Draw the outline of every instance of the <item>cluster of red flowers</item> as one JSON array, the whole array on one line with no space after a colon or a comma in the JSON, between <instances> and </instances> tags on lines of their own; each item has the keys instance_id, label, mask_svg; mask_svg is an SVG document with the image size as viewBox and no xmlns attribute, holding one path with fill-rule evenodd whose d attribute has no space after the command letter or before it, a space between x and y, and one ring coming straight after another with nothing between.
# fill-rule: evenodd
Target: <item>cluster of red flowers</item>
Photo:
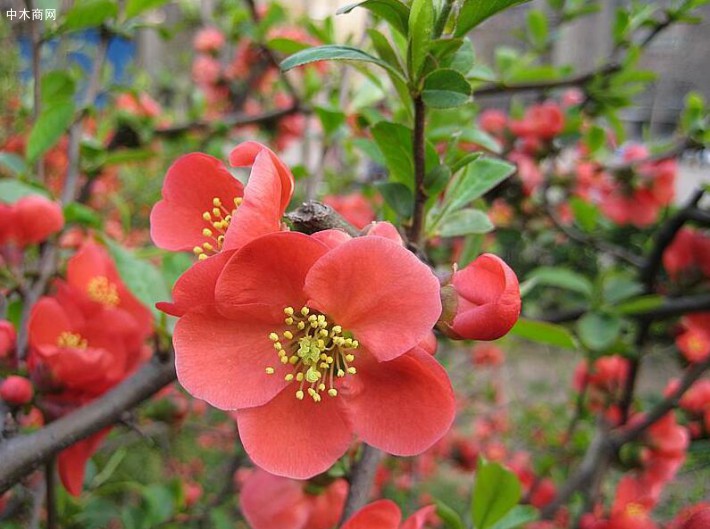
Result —
<instances>
[{"instance_id":1,"label":"cluster of red flowers","mask_svg":"<svg viewBox=\"0 0 710 529\"><path fill-rule=\"evenodd\" d=\"M618 404L621 400L629 370L629 361L619 355L603 356L594 361L590 369L588 361L581 362L575 371L573 385L578 392L586 392L587 405L591 411L604 412L608 420L613 424L618 424L620 419Z\"/></svg>"},{"instance_id":2,"label":"cluster of red flowers","mask_svg":"<svg viewBox=\"0 0 710 529\"><path fill-rule=\"evenodd\" d=\"M58 280L55 284L55 295L42 298L33 306L29 322L29 349L28 365L33 383L39 394L36 403L43 412L46 420L53 420L99 397L133 372L150 353L143 343L152 330L152 314L128 290L120 278L113 262L105 249L89 240L68 262L66 281ZM85 463L108 433L106 429L64 450L58 457L58 468L63 483L70 493L79 494L82 487Z\"/></svg>"},{"instance_id":3,"label":"cluster of red flowers","mask_svg":"<svg viewBox=\"0 0 710 529\"><path fill-rule=\"evenodd\" d=\"M243 447L257 465L274 474L302 480L328 470L349 448L354 437L394 455L420 455L446 433L453 419L455 403L447 373L432 356L432 330L436 324L457 338L494 339L508 332L520 312L519 286L513 272L496 256L485 255L451 277L443 288L434 273L405 248L396 228L386 223L372 224L362 237L353 238L340 230L326 230L310 235L285 231L281 220L295 188L292 174L272 151L252 141L237 146L228 156L233 167L251 166L250 178L243 186L219 160L197 152L182 157L168 170L161 199L151 213L151 231L156 245L172 250L191 250L200 258L175 284L172 303L160 303L160 309L179 317L174 336L178 378L187 391L221 409L234 410Z\"/></svg>"},{"instance_id":4,"label":"cluster of red flowers","mask_svg":"<svg viewBox=\"0 0 710 529\"><path fill-rule=\"evenodd\" d=\"M263 111L262 102L254 97L255 93L264 96L278 109L287 109L293 105L293 98L277 88L279 72L276 65L269 57L262 46L246 38L241 39L229 64L225 65L222 59L226 42L225 36L218 28L211 26L199 30L195 36L193 43L194 48L197 53L192 63L192 77L205 98L207 118L215 118L235 110L242 110L249 114L255 115ZM276 125L275 144L279 150L283 150L295 140L302 137L305 119L302 114L293 113L279 119ZM318 45L318 41L298 28L274 28L269 32L268 39L286 38L306 45ZM248 99L238 94L248 94ZM235 100L240 107L234 108ZM323 65L315 66L322 69ZM248 126L244 130L251 130Z\"/></svg>"}]
</instances>

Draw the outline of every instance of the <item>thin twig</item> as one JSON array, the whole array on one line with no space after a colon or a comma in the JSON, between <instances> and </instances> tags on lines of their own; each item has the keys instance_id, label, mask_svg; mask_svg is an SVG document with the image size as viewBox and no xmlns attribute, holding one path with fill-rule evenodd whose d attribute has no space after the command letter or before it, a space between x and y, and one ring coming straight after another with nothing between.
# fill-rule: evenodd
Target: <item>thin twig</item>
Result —
<instances>
[{"instance_id":1,"label":"thin twig","mask_svg":"<svg viewBox=\"0 0 710 529\"><path fill-rule=\"evenodd\" d=\"M46 525L46 529L57 529L58 525L57 524L56 485L55 464L55 458L51 457L45 465L44 474L45 480L47 521Z\"/></svg>"},{"instance_id":2,"label":"thin twig","mask_svg":"<svg viewBox=\"0 0 710 529\"><path fill-rule=\"evenodd\" d=\"M360 459L353 468L349 479L350 485L345 506L340 522L342 524L367 503L374 479L377 468L384 454L379 450L373 447L363 443L362 454Z\"/></svg>"},{"instance_id":3,"label":"thin twig","mask_svg":"<svg viewBox=\"0 0 710 529\"><path fill-rule=\"evenodd\" d=\"M424 212L427 195L424 182L425 178L425 104L420 94L413 99L414 109L413 147L414 165L414 179L415 183L413 212L410 226L408 232L408 236L409 242L416 246L421 246L424 224Z\"/></svg>"}]
</instances>

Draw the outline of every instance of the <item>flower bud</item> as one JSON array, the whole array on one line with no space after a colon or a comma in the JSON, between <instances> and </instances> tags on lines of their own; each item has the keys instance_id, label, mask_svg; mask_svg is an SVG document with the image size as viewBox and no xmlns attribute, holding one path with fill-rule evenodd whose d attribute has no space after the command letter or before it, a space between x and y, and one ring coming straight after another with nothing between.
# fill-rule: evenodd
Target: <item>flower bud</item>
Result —
<instances>
[{"instance_id":1,"label":"flower bud","mask_svg":"<svg viewBox=\"0 0 710 529\"><path fill-rule=\"evenodd\" d=\"M13 207L14 224L11 237L18 246L25 246L39 243L60 230L64 225L64 218L60 205L39 195L30 195L20 199Z\"/></svg>"},{"instance_id":2,"label":"flower bud","mask_svg":"<svg viewBox=\"0 0 710 529\"><path fill-rule=\"evenodd\" d=\"M519 317L521 306L519 283L515 273L503 260L493 254L483 254L465 268L454 273L449 284L442 287L441 292L443 311L437 326L444 333L452 339L494 340L506 334L512 327Z\"/></svg>"},{"instance_id":3,"label":"flower bud","mask_svg":"<svg viewBox=\"0 0 710 529\"><path fill-rule=\"evenodd\" d=\"M34 393L32 384L27 378L14 375L8 377L0 386L0 398L10 405L23 405L31 401Z\"/></svg>"}]
</instances>

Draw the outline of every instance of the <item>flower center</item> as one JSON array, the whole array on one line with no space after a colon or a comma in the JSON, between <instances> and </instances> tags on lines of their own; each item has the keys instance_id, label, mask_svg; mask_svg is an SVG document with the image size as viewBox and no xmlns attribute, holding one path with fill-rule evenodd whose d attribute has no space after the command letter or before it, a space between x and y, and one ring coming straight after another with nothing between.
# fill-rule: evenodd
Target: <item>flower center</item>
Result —
<instances>
[{"instance_id":1,"label":"flower center","mask_svg":"<svg viewBox=\"0 0 710 529\"><path fill-rule=\"evenodd\" d=\"M61 347L76 348L82 349L86 349L88 344L86 339L82 338L80 334L67 331L63 331L60 335L57 340L57 345Z\"/></svg>"},{"instance_id":2,"label":"flower center","mask_svg":"<svg viewBox=\"0 0 710 529\"><path fill-rule=\"evenodd\" d=\"M220 198L214 197L212 200L212 209L203 212L202 217L208 226L202 230L202 235L208 239L200 246L195 246L192 251L200 260L204 260L212 254L218 253L221 249L223 245L226 231L232 219L233 214L243 201L241 197L234 198L234 208L230 211L224 206Z\"/></svg>"},{"instance_id":3,"label":"flower center","mask_svg":"<svg viewBox=\"0 0 710 529\"><path fill-rule=\"evenodd\" d=\"M269 336L282 364L290 364L294 370L283 377L288 382L295 381L301 383L296 393L296 399L303 400L306 391L316 403L322 401L321 393L325 392L332 397L339 395L334 382L338 378L356 374L357 370L351 365L355 359L354 350L359 347L358 341L354 339L338 325L331 325L323 314L311 314L309 308L304 305L298 313L291 307L284 308L285 324L291 328L285 331L280 335L273 331ZM272 375L276 370L272 367L266 367L266 373Z\"/></svg>"},{"instance_id":4,"label":"flower center","mask_svg":"<svg viewBox=\"0 0 710 529\"><path fill-rule=\"evenodd\" d=\"M628 515L632 517L640 517L645 516L646 510L641 504L632 502L632 503L627 504L625 510Z\"/></svg>"},{"instance_id":5,"label":"flower center","mask_svg":"<svg viewBox=\"0 0 710 529\"><path fill-rule=\"evenodd\" d=\"M89 281L87 289L89 297L94 301L98 302L108 307L114 307L118 305L120 301L117 290L116 284L110 282L108 278L104 276L96 276Z\"/></svg>"}]
</instances>

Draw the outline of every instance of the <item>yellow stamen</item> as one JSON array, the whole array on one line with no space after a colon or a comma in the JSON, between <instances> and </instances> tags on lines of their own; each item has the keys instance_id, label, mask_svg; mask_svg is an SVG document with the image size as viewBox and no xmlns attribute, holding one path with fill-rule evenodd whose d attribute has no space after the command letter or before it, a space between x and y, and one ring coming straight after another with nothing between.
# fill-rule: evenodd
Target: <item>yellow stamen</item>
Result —
<instances>
[{"instance_id":1,"label":"yellow stamen","mask_svg":"<svg viewBox=\"0 0 710 529\"><path fill-rule=\"evenodd\" d=\"M116 284L110 282L108 278L104 276L96 276L89 281L87 288L88 295L92 300L100 303L108 307L115 307L120 303L120 299L118 295Z\"/></svg>"}]
</instances>

